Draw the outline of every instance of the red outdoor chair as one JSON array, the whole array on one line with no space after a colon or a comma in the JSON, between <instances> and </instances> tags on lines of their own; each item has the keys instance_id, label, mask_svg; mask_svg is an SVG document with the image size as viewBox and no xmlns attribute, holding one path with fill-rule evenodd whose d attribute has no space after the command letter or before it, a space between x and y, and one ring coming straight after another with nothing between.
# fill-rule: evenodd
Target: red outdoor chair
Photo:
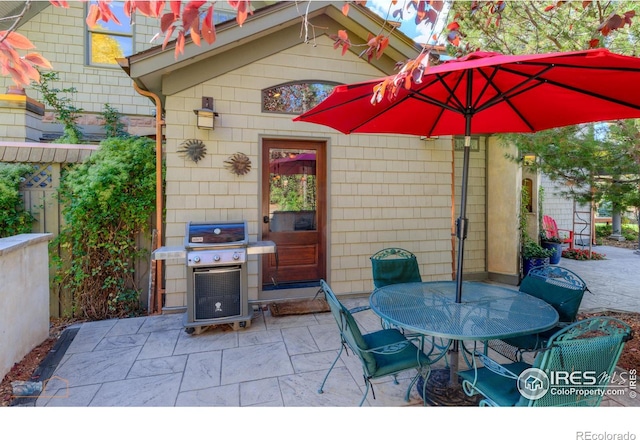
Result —
<instances>
[{"instance_id":1,"label":"red outdoor chair","mask_svg":"<svg viewBox=\"0 0 640 440\"><path fill-rule=\"evenodd\" d=\"M574 233L572 230L562 229L558 228L555 220L551 217L547 215L543 215L543 223L544 235L547 239L551 239L555 238L559 239L562 244L568 244L570 249L574 249Z\"/></svg>"}]
</instances>

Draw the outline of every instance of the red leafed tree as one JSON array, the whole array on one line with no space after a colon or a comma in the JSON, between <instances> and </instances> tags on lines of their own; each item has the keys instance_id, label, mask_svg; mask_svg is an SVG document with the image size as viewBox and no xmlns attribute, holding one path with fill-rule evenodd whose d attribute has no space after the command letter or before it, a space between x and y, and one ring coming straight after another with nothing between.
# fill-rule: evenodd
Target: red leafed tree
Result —
<instances>
[{"instance_id":1,"label":"red leafed tree","mask_svg":"<svg viewBox=\"0 0 640 440\"><path fill-rule=\"evenodd\" d=\"M131 18L136 13L159 19L158 37L164 35L163 46L175 38L175 56L182 54L188 37L197 45L214 43L216 39L215 25L213 21L215 2L200 0L145 0L141 1L127 0L124 5L125 13ZM50 62L34 51L22 56L17 51L28 51L35 48L29 40L15 31L21 19L32 0L26 0L23 13L5 19L15 19L15 24L5 31L0 31L0 72L4 75L10 75L17 86L24 86L39 79L39 73L36 67L51 68ZM391 0L387 19L397 20L410 10L415 14L415 24L435 25L447 5L453 5L452 0L443 1L427 0L410 0L403 2ZM507 23L502 24L504 11L509 2L501 1L474 1L470 2L459 2L472 15L486 14L486 26L498 27L511 25ZM97 0L89 9L86 21L90 28L100 22L119 21L111 9L112 0ZM613 31L630 25L635 12L630 10L621 14L613 14L600 22L593 35L607 36ZM388 36L381 31L376 35L369 35L360 56L369 59L380 57L389 43ZM444 41L453 46L459 46L464 36L461 23L461 14L456 13L445 28ZM226 0L235 11L237 23L241 26L252 12L250 0ZM407 83L421 71L428 67L425 63L429 60L429 56L407 62L401 82ZM335 40L334 48L341 48L342 55L353 46L345 30L339 30L336 35L330 36ZM580 3L583 8L593 7L594 1L572 2L545 0L547 11L568 8L571 3ZM342 11L344 15L348 15L351 3L365 5L366 1L345 1ZM66 0L49 0L52 5L58 7L69 7ZM602 39L592 38L591 46L601 44ZM310 26L307 17L302 17L306 27ZM434 43L439 38L434 34Z\"/></svg>"},{"instance_id":2,"label":"red leafed tree","mask_svg":"<svg viewBox=\"0 0 640 440\"><path fill-rule=\"evenodd\" d=\"M176 39L175 52L176 58L184 52L184 45L188 35L195 44L200 45L203 39L207 44L213 44L216 38L213 17L215 2L195 0L189 1L174 0L170 1L156 0L133 1L127 0L123 8L127 16L133 17L136 12L149 17L159 18L160 34L164 34L163 48L172 38ZM36 67L51 69L51 64L37 52L29 52L21 56L18 51L27 51L36 48L26 37L15 31L31 3L31 0L27 0L21 13L5 19L15 21L9 29L0 32L0 72L4 75L10 75L17 87L24 87L34 81L39 82L40 74ZM99 22L111 22L120 23L111 10L111 0L99 0L90 6L86 20L88 26L93 27ZM249 0L228 0L228 4L236 10L236 19L240 27L252 12ZM53 6L67 8L69 2L62 0L49 0Z\"/></svg>"}]
</instances>

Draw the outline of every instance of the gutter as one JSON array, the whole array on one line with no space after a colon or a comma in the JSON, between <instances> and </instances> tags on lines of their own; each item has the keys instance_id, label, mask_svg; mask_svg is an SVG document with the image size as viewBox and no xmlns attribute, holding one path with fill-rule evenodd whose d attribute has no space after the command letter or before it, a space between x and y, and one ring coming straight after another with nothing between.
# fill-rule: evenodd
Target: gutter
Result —
<instances>
[{"instance_id":1,"label":"gutter","mask_svg":"<svg viewBox=\"0 0 640 440\"><path fill-rule=\"evenodd\" d=\"M163 198L162 183L162 141L163 137L162 132L162 128L164 124L162 117L162 104L160 99L156 94L143 90L133 81L133 86L137 93L154 100L156 107L156 208L156 240L152 250L156 250L163 245ZM158 260L153 260L153 273L149 275L152 279L154 294L152 304L149 304L149 315L161 314L162 308L162 295L163 291L161 283L163 279L162 268L162 262Z\"/></svg>"}]
</instances>

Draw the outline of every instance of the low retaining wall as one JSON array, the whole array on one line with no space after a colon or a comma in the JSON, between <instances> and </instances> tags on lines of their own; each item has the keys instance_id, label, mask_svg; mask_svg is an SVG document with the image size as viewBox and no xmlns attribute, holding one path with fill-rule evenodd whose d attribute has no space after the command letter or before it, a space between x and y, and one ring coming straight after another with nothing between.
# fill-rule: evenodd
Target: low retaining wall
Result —
<instances>
[{"instance_id":1,"label":"low retaining wall","mask_svg":"<svg viewBox=\"0 0 640 440\"><path fill-rule=\"evenodd\" d=\"M0 239L0 379L6 375L15 363L21 361L24 356L49 337L49 276L48 243L54 235L48 234L24 234Z\"/></svg>"}]
</instances>

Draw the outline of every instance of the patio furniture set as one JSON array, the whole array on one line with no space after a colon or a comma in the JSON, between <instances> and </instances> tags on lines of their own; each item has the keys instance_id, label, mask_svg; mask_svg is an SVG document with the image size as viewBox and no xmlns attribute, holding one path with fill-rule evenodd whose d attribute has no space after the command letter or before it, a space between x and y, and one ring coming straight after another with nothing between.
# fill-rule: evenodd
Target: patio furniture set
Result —
<instances>
[{"instance_id":1,"label":"patio furniture set","mask_svg":"<svg viewBox=\"0 0 640 440\"><path fill-rule=\"evenodd\" d=\"M371 258L375 289L369 299L369 307L349 310L339 301L329 285L322 279L321 286L338 326L342 344L340 352L321 383L319 394L344 349L350 349L360 360L366 387L359 405L365 401L373 379L385 376L395 376L407 370L416 370L407 390L405 400L409 400L410 391L416 384L425 404L430 401L432 366L441 359L447 360L447 386L454 392L463 393L481 406L598 406L601 402L625 343L632 337L630 327L624 322L604 316L576 321L577 312L587 285L571 270L550 266L535 268L523 279L519 291L483 282L463 282L463 301L455 301L456 284L452 281L422 282L416 258L412 253L403 249L392 248L381 251ZM352 314L369 308L382 319L383 329L367 334L362 334ZM504 363L490 357L489 348L511 361Z\"/></svg>"}]
</instances>

